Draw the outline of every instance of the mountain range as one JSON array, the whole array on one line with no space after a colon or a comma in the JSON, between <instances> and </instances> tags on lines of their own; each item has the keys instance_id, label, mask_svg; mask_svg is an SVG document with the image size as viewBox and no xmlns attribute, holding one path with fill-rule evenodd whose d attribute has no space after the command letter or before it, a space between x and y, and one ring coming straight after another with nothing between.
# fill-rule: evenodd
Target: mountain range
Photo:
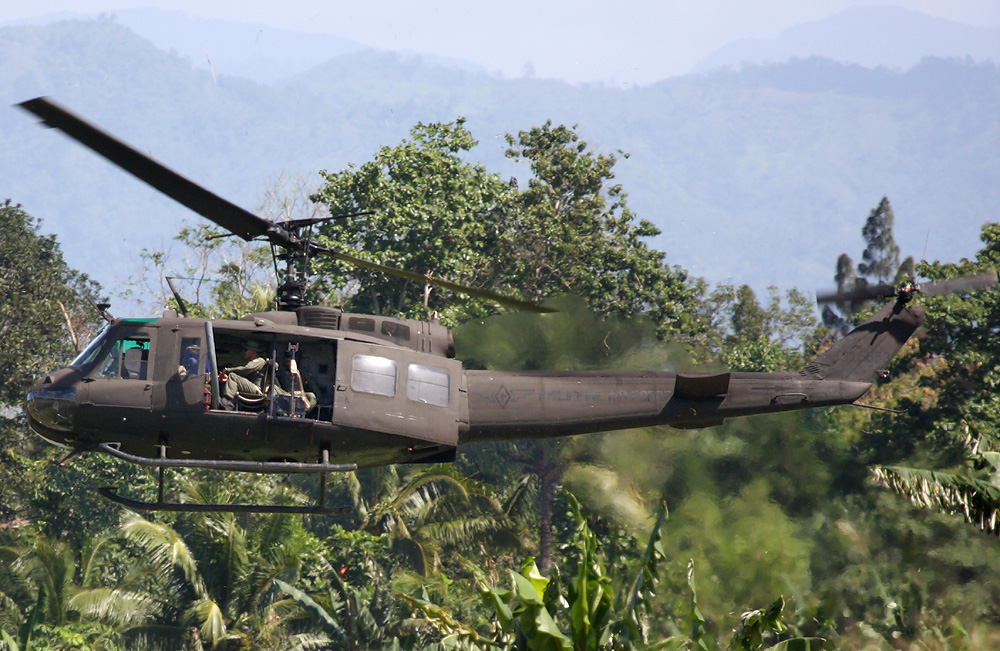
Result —
<instances>
[{"instance_id":1,"label":"mountain range","mask_svg":"<svg viewBox=\"0 0 1000 651\"><path fill-rule=\"evenodd\" d=\"M667 260L709 280L810 289L830 283L837 254L860 254L862 222L883 196L888 196L897 214L896 235L904 254L951 261L976 252L981 223L1000 219L1000 73L994 63L973 58L924 58L910 68L871 67L814 57L714 69L628 90L600 85L574 86L549 79L501 78L470 67L412 55L373 51L345 41L332 53L316 45L312 56L329 57L310 67L261 63L257 79L204 68L186 54L164 49L114 18L0 27L0 93L8 105L47 94L230 200L254 210L280 177L302 178L315 187L320 169L336 170L370 160L379 147L398 143L417 122L451 121L462 115L481 144L472 154L492 171L523 179L525 172L504 159L504 135L552 121L576 126L583 139L602 153L627 152L614 169L635 211L664 230L651 244L667 252ZM198 218L59 135L34 128L31 117L10 109L0 123L0 198L10 198L44 221L43 230L57 234L70 263L111 287L142 271L139 250L168 248L182 221Z\"/></svg>"}]
</instances>

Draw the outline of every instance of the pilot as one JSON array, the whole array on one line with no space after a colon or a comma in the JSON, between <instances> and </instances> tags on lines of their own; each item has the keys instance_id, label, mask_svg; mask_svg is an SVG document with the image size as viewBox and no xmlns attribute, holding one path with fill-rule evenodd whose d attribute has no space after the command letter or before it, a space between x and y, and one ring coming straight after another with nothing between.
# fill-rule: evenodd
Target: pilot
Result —
<instances>
[{"instance_id":1,"label":"pilot","mask_svg":"<svg viewBox=\"0 0 1000 651\"><path fill-rule=\"evenodd\" d=\"M267 358L262 355L266 349L262 343L254 340L247 340L242 354L247 363L241 366L224 368L220 371L219 380L225 383L220 400L221 406L227 410L235 409L236 399L239 394L249 395L259 397L264 395L266 373L268 364Z\"/></svg>"}]
</instances>

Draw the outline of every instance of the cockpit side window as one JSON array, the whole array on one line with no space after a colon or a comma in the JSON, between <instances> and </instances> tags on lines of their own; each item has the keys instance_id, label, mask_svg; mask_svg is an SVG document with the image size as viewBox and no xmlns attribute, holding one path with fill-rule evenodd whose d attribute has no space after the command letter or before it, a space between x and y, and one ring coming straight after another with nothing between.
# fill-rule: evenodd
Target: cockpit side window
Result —
<instances>
[{"instance_id":1,"label":"cockpit side window","mask_svg":"<svg viewBox=\"0 0 1000 651\"><path fill-rule=\"evenodd\" d=\"M150 341L148 337L132 336L117 340L97 366L97 376L103 378L114 378L144 380L148 379L148 368L150 348Z\"/></svg>"}]
</instances>

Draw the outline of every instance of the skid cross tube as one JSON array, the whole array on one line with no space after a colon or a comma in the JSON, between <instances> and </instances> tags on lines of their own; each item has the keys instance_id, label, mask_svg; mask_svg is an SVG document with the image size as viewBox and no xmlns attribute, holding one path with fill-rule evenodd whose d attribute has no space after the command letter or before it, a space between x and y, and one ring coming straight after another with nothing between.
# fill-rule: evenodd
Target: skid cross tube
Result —
<instances>
[{"instance_id":1,"label":"skid cross tube","mask_svg":"<svg viewBox=\"0 0 1000 651\"><path fill-rule=\"evenodd\" d=\"M137 456L122 452L119 443L101 443L96 447L101 451L128 462L158 469L158 496L156 502L146 502L122 496L109 487L97 488L101 495L132 510L187 512L218 512L284 514L340 515L352 512L354 507L326 507L326 476L328 472L346 472L356 470L358 464L329 464L329 449L321 449L321 463L281 462L262 462L192 459L171 459L166 456L167 445L160 445L160 457L154 458ZM296 506L265 504L220 504L174 503L164 501L164 470L171 467L178 468L202 468L250 472L308 473L318 472L320 476L319 496L318 503L313 506Z\"/></svg>"}]
</instances>

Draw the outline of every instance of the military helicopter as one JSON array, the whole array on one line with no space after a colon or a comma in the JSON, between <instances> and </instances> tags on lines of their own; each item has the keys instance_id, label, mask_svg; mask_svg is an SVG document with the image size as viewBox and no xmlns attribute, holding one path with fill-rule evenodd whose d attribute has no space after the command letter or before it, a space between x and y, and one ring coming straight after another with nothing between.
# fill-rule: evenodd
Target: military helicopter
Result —
<instances>
[{"instance_id":1,"label":"military helicopter","mask_svg":"<svg viewBox=\"0 0 1000 651\"><path fill-rule=\"evenodd\" d=\"M346 510L325 504L327 474L387 464L452 461L459 445L471 442L553 437L664 424L679 428L719 426L726 418L856 403L886 372L891 360L924 320L923 309L910 303L915 292L963 291L997 285L996 274L937 285L869 288L865 296L830 295L829 300L895 299L799 371L775 373L724 372L720 373L465 370L455 356L453 335L439 323L344 312L336 308L306 305L303 296L310 256L322 255L525 310L548 312L546 307L402 269L390 268L317 244L303 233L322 218L273 223L226 201L43 96L17 105L180 203L244 240L263 239L280 251L288 267L278 293L276 310L225 320L188 317L178 295L181 314L168 309L158 318L115 318L99 305L108 325L67 367L45 374L27 394L26 409L31 428L48 442L72 448L69 456L93 450L159 471L159 498L154 502L138 501L104 488L101 494L134 510L335 513ZM164 500L164 469L197 467L232 471L319 474L319 501L313 506L172 503ZM224 370L239 363L248 349L265 361L263 390L250 396L226 388Z\"/></svg>"}]
</instances>

